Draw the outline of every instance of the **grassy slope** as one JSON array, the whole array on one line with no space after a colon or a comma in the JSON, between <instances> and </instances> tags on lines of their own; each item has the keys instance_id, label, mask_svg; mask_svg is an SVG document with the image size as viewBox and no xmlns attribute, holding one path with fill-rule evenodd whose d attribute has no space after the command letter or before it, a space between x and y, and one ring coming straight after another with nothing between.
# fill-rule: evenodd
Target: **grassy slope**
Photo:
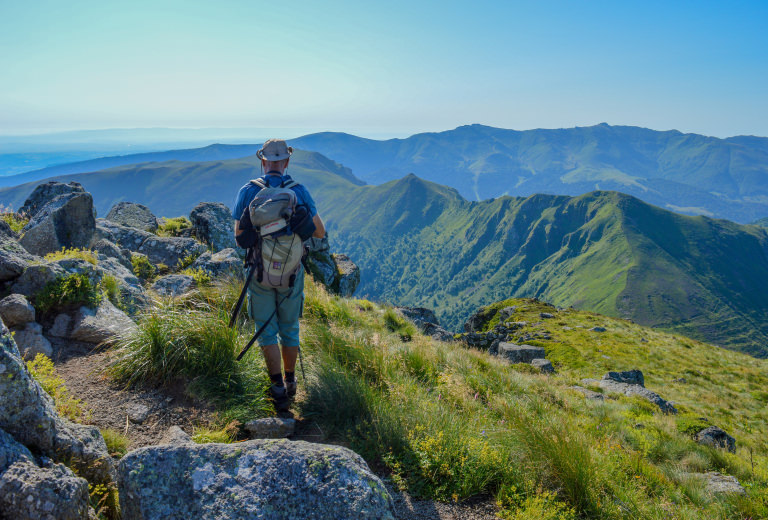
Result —
<instances>
[{"instance_id":1,"label":"grassy slope","mask_svg":"<svg viewBox=\"0 0 768 520\"><path fill-rule=\"evenodd\" d=\"M495 310L512 304L518 308L512 319L530 323L522 332L549 331L553 340L540 342L560 373L550 377L530 374L526 366L511 366L484 353L434 341L416 334L411 342L402 343L400 329L387 310L359 300L340 300L312 284L308 285L303 345L309 354L310 378L307 397L300 405L302 412L320 422L324 432L362 452L369 461L387 466L399 483L413 492L445 499L457 499L481 492L496 494L506 518L538 518L542 508L557 518L552 512L564 506L587 518L757 518L768 513L768 444L765 438L768 364L743 355L605 316L572 310L558 311L532 300L508 300L494 305ZM648 387L676 403L682 414L667 417L640 401L623 398L603 404L587 401L567 387L586 377L600 377L606 370L643 369ZM701 416L726 429L738 439L738 453L731 455L698 446L682 430ZM748 486L749 498L716 499L703 492L698 482L685 478L685 473L713 470L736 475ZM556 313L554 320L540 320L541 311ZM587 330L597 324L609 330L601 334ZM672 383L682 376L686 383Z\"/></svg>"},{"instance_id":2,"label":"grassy slope","mask_svg":"<svg viewBox=\"0 0 768 520\"><path fill-rule=\"evenodd\" d=\"M604 519L692 519L761 518L768 515L768 446L765 440L768 363L747 356L603 316L571 310L559 311L530 300L509 300L494 304L488 313L490 327L495 324L494 310L510 305L518 306L512 319L530 323L524 332L549 331L553 339L542 343L559 371L555 376L534 375L528 365L513 366L485 353L424 337L389 308L365 301L332 296L308 277L301 337L307 372L295 409L321 426L327 440L351 446L373 465L415 494L445 500L458 500L478 494L491 494L499 501L502 518L522 520L591 518ZM139 321L139 331L125 341L116 358L122 360L111 373L139 384L186 380L190 391L214 400L227 418L264 413L265 380L262 361L257 353L238 363L233 360L247 335L247 324L238 332L227 329L227 309L235 302L237 284L229 283L160 307ZM668 417L643 401L621 397L600 402L589 401L567 387L585 377L600 376L604 371L639 368L646 374L646 386L675 401L682 414ZM700 416L728 430L739 441L736 455L697 445L684 430ZM737 476L749 493L745 496L714 497L704 491L702 481L687 474L712 470ZM257 405L244 407L237 390L243 385ZM539 320L540 311L555 312L555 319ZM596 324L609 330L601 334L586 330ZM686 383L672 383L678 377L686 377Z\"/></svg>"}]
</instances>

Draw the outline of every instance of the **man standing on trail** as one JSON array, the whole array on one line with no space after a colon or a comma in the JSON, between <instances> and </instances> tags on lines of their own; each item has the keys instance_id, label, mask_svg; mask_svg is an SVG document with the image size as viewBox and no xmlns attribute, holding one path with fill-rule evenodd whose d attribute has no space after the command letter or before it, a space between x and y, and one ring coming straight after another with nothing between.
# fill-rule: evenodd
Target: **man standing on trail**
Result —
<instances>
[{"instance_id":1,"label":"man standing on trail","mask_svg":"<svg viewBox=\"0 0 768 520\"><path fill-rule=\"evenodd\" d=\"M248 287L249 314L255 323L256 330L266 326L258 339L272 383L271 394L277 411L287 411L296 392L295 366L299 352L299 321L303 304L304 269L300 264L295 274L291 276L291 288L269 286L272 263L267 260L266 280L254 277ZM248 183L239 190L232 215L234 222L234 232L240 246L261 250L267 226L255 230L250 217L249 207L262 189L277 188L291 189L295 194L296 208L303 206L314 225L312 237L321 238L325 236L324 224L317 212L314 200L306 188L292 180L286 172L293 150L282 139L269 139L257 153L261 161L263 176ZM257 262L261 270L261 252L258 258L250 258L251 262ZM278 334L282 349L278 345ZM285 229L290 230L291 222Z\"/></svg>"}]
</instances>

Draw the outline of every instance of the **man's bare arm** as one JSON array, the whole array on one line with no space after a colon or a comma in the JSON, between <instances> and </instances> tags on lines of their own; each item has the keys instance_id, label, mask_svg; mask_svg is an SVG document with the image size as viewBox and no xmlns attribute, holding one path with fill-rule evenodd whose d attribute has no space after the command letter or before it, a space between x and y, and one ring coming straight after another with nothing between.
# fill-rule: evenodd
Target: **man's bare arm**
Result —
<instances>
[{"instance_id":1,"label":"man's bare arm","mask_svg":"<svg viewBox=\"0 0 768 520\"><path fill-rule=\"evenodd\" d=\"M316 228L316 229L312 236L315 238L324 238L326 233L325 227L323 221L317 213L313 218L313 222Z\"/></svg>"},{"instance_id":2,"label":"man's bare arm","mask_svg":"<svg viewBox=\"0 0 768 520\"><path fill-rule=\"evenodd\" d=\"M241 234L242 230L240 230L239 225L240 221L238 220L234 220L234 235L237 236Z\"/></svg>"}]
</instances>

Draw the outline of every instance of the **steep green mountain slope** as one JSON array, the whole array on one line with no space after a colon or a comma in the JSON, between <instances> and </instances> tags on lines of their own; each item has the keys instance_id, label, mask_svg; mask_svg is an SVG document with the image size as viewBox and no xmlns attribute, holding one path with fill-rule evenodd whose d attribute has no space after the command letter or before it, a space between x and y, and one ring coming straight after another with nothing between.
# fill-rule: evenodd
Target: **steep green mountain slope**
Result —
<instances>
[{"instance_id":1,"label":"steep green mountain slope","mask_svg":"<svg viewBox=\"0 0 768 520\"><path fill-rule=\"evenodd\" d=\"M760 289L768 284L768 233L755 226L741 226L724 220L678 215L617 192L595 192L577 197L537 195L526 198L505 197L473 204L461 198L456 191L410 176L396 182L357 188L354 196L337 199L324 210L339 249L348 253L363 268L359 293L404 305L419 305L434 308L446 325L456 329L474 308L511 295L539 297L561 306L571 306L635 320L642 324L672 330L760 356L768 355L767 293Z\"/></svg>"},{"instance_id":2,"label":"steep green mountain slope","mask_svg":"<svg viewBox=\"0 0 768 520\"><path fill-rule=\"evenodd\" d=\"M104 216L116 202L127 201L145 204L159 215L173 216L188 213L200 200L222 202L231 207L238 189L251 179L261 175L260 160L254 156L235 159L205 162L164 161L122 166L92 173L57 176L45 180L72 181L80 182L93 195L98 214ZM296 150L288 172L321 196L325 191L338 186L353 186L363 184L350 170L316 153ZM35 181L10 188L0 188L0 204L18 209L40 181Z\"/></svg>"},{"instance_id":3,"label":"steep green mountain slope","mask_svg":"<svg viewBox=\"0 0 768 520\"><path fill-rule=\"evenodd\" d=\"M768 147L765 138L744 136L722 139L672 131L661 132L642 128L602 124L591 127L518 131L475 125L463 126L447 132L418 134L408 138L377 141L339 133L312 134L293 140L294 146L319 152L350 167L361 179L374 184L386 182L413 173L424 179L454 187L466 198L476 200L508 195L525 196L537 193L580 194L595 190L615 190L631 194L648 202L683 213L710 215L745 223L768 215Z\"/></svg>"}]
</instances>

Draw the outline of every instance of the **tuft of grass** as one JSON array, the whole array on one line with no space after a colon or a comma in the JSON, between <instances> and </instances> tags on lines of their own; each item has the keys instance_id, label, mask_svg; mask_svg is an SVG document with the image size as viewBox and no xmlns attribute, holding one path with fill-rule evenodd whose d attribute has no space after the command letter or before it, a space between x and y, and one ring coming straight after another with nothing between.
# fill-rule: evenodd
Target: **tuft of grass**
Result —
<instances>
[{"instance_id":1,"label":"tuft of grass","mask_svg":"<svg viewBox=\"0 0 768 520\"><path fill-rule=\"evenodd\" d=\"M201 286L206 286L211 284L212 280L211 276L207 272L200 268L196 269L191 268L187 268L179 272L182 274L190 276L195 280L198 287Z\"/></svg>"},{"instance_id":2,"label":"tuft of grass","mask_svg":"<svg viewBox=\"0 0 768 520\"><path fill-rule=\"evenodd\" d=\"M33 298L36 309L43 313L73 305L86 305L95 309L102 300L102 292L97 285L93 284L85 273L76 273L58 278L46 284Z\"/></svg>"},{"instance_id":3,"label":"tuft of grass","mask_svg":"<svg viewBox=\"0 0 768 520\"><path fill-rule=\"evenodd\" d=\"M199 291L183 299L161 301L138 316L136 330L119 341L114 349L114 359L108 370L112 377L131 386L170 385L177 381L182 381L190 394L210 401L219 406L223 419L243 422L273 414L273 409L266 393L270 385L259 349L254 347L240 362L235 359L253 332L228 326L229 312L237 298L238 282L233 278L228 284L234 286L225 290L221 285L205 291Z\"/></svg>"},{"instance_id":4,"label":"tuft of grass","mask_svg":"<svg viewBox=\"0 0 768 520\"><path fill-rule=\"evenodd\" d=\"M103 276L99 284L100 289L102 290L112 304L119 308L124 309L125 307L122 297L119 280L115 277L107 274Z\"/></svg>"},{"instance_id":5,"label":"tuft of grass","mask_svg":"<svg viewBox=\"0 0 768 520\"><path fill-rule=\"evenodd\" d=\"M193 432L192 439L195 443L201 444L210 443L233 443L237 438L240 424L237 420L233 420L221 428L213 428L206 426L195 427Z\"/></svg>"},{"instance_id":6,"label":"tuft of grass","mask_svg":"<svg viewBox=\"0 0 768 520\"><path fill-rule=\"evenodd\" d=\"M107 450L112 457L120 458L127 453L130 441L126 436L115 430L110 428L107 428L100 431L103 437L107 446Z\"/></svg>"},{"instance_id":7,"label":"tuft of grass","mask_svg":"<svg viewBox=\"0 0 768 520\"><path fill-rule=\"evenodd\" d=\"M15 233L21 233L22 229L29 223L29 219L20 214L11 212L7 213L0 214L0 218L8 224Z\"/></svg>"},{"instance_id":8,"label":"tuft of grass","mask_svg":"<svg viewBox=\"0 0 768 520\"><path fill-rule=\"evenodd\" d=\"M417 334L417 329L414 324L399 314L393 308L387 308L383 316L384 321L391 332L395 332L400 336L401 340L406 342L411 340Z\"/></svg>"},{"instance_id":9,"label":"tuft of grass","mask_svg":"<svg viewBox=\"0 0 768 520\"><path fill-rule=\"evenodd\" d=\"M39 353L34 359L26 363L27 367L34 378L49 395L53 398L56 409L59 414L75 422L87 422L90 418L91 412L84 407L82 401L72 396L66 387L63 379L57 376L52 360L43 354Z\"/></svg>"},{"instance_id":10,"label":"tuft of grass","mask_svg":"<svg viewBox=\"0 0 768 520\"><path fill-rule=\"evenodd\" d=\"M92 251L87 249L71 248L63 248L59 251L46 254L44 258L48 261L53 261L65 259L81 259L93 265L96 265L98 261L96 254Z\"/></svg>"},{"instance_id":11,"label":"tuft of grass","mask_svg":"<svg viewBox=\"0 0 768 520\"><path fill-rule=\"evenodd\" d=\"M197 259L200 256L199 253L193 253L179 260L177 266L177 271L183 271L189 268Z\"/></svg>"},{"instance_id":12,"label":"tuft of grass","mask_svg":"<svg viewBox=\"0 0 768 520\"><path fill-rule=\"evenodd\" d=\"M139 254L131 254L131 263L133 267L133 272L143 283L151 280L156 276L156 268L148 259L145 255Z\"/></svg>"},{"instance_id":13,"label":"tuft of grass","mask_svg":"<svg viewBox=\"0 0 768 520\"><path fill-rule=\"evenodd\" d=\"M173 237L180 236L183 230L190 228L192 225L190 220L184 216L169 218L164 218L164 223L158 226L156 233L158 236L169 237Z\"/></svg>"}]
</instances>

